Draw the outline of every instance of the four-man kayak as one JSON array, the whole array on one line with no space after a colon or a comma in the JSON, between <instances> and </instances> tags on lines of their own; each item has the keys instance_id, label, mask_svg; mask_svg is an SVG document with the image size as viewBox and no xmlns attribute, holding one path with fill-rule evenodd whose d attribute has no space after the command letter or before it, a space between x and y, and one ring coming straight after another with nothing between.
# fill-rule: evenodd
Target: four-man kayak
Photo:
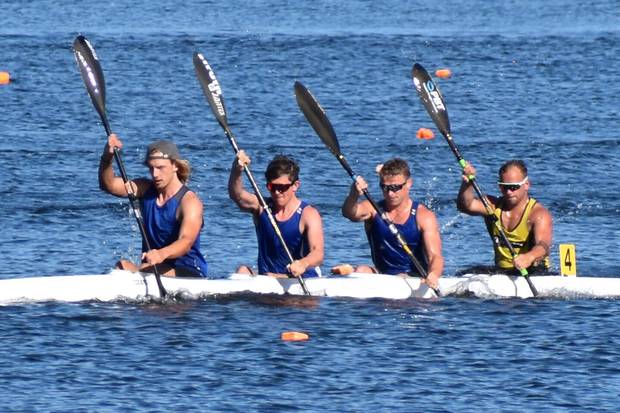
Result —
<instances>
[{"instance_id":1,"label":"four-man kayak","mask_svg":"<svg viewBox=\"0 0 620 413\"><path fill-rule=\"evenodd\" d=\"M0 304L5 305L10 303L57 301L68 302L134 300L141 300L159 297L155 276L151 274L136 273L120 270L114 270L107 274L95 275L50 276L8 279L0 280ZM347 276L308 278L304 280L311 295L319 297L381 298L401 300L411 298L435 298L436 294L417 278L374 274L353 273ZM304 295L298 280L293 278L277 278L260 275L256 276L233 274L227 278L217 279L161 277L163 285L170 295L185 298L199 298L217 295L248 294ZM520 276L468 274L460 277L441 277L439 289L442 296L472 296L484 298L531 298L532 293L525 279ZM596 277L530 276L540 297L583 298L620 298L620 278Z\"/></svg>"}]
</instances>

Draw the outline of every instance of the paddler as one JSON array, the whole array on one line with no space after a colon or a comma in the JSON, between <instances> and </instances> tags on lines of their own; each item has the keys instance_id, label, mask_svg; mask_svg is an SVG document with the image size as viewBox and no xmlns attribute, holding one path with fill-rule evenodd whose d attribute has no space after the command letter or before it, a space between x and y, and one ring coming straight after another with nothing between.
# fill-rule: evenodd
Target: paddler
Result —
<instances>
[{"instance_id":1,"label":"paddler","mask_svg":"<svg viewBox=\"0 0 620 413\"><path fill-rule=\"evenodd\" d=\"M379 207L396 226L419 262L427 272L426 283L433 288L438 288L438 280L442 274L444 264L439 227L435 214L424 205L412 199L410 193L413 183L408 163L400 158L393 158L384 163L377 171L384 200L379 202ZM342 214L351 221L364 223L374 266L360 265L354 270L358 272L400 275L421 276L409 256L401 246L396 238L390 231L386 223L368 200L357 201L368 187L363 177L358 176L342 206Z\"/></svg>"},{"instance_id":2,"label":"paddler","mask_svg":"<svg viewBox=\"0 0 620 413\"><path fill-rule=\"evenodd\" d=\"M236 271L240 273L264 274L280 277L294 276L313 277L320 276L320 268L324 255L324 237L321 217L317 209L296 196L301 184L299 177L300 168L292 158L282 155L275 156L268 165L265 172L266 185L271 196L265 200L275 219L284 240L293 258L291 262L274 229L265 210L256 195L244 189L242 177L243 168L249 165L251 161L248 155L242 150L237 153L232 165L228 185L229 196L242 211L252 214L256 230L258 249L258 259L257 272L249 265L241 265Z\"/></svg>"},{"instance_id":3,"label":"paddler","mask_svg":"<svg viewBox=\"0 0 620 413\"><path fill-rule=\"evenodd\" d=\"M131 185L136 196L140 201L140 208L151 249L147 251L143 242L142 253L142 262L138 265L123 259L116 264L118 268L134 271L154 272L153 265L161 275L185 277L207 277L207 264L200 250L200 232L203 225L203 204L197 195L186 186L191 170L188 160L182 159L176 145L172 141L159 140L148 145L144 164L149 168L150 178L140 178L129 181L126 185ZM122 148L123 144L116 134L111 134L101 156L99 168L99 185L102 190L119 197L128 197L128 192L122 178L114 174L113 166L114 148Z\"/></svg>"},{"instance_id":4,"label":"paddler","mask_svg":"<svg viewBox=\"0 0 620 413\"><path fill-rule=\"evenodd\" d=\"M500 167L498 185L501 193L501 197L489 196L487 198L495 216L498 220L517 254L514 258L509 249L503 242L496 224L489 216L482 201L476 197L469 176L475 176L476 170L469 162L463 170L463 180L457 197L457 209L469 215L483 216L494 246L495 260L495 270L501 272L525 269L530 273L543 272L549 269L550 265L549 257L553 230L552 216L546 208L529 195L530 181L526 164L521 160L509 160Z\"/></svg>"}]
</instances>

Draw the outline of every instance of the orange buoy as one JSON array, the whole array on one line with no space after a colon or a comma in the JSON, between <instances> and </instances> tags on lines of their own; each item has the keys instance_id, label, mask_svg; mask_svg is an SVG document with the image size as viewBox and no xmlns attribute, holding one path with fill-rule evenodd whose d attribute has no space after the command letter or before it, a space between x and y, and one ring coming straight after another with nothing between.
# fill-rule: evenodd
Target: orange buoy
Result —
<instances>
[{"instance_id":1,"label":"orange buoy","mask_svg":"<svg viewBox=\"0 0 620 413\"><path fill-rule=\"evenodd\" d=\"M451 77L452 73L450 69L445 68L443 69L437 69L435 73L437 77L445 79Z\"/></svg>"},{"instance_id":2,"label":"orange buoy","mask_svg":"<svg viewBox=\"0 0 620 413\"><path fill-rule=\"evenodd\" d=\"M417 138L420 139L429 140L434 138L434 134L432 130L425 128L419 128L417 132Z\"/></svg>"},{"instance_id":3,"label":"orange buoy","mask_svg":"<svg viewBox=\"0 0 620 413\"><path fill-rule=\"evenodd\" d=\"M10 76L9 72L1 71L0 72L0 84L8 84L10 81Z\"/></svg>"},{"instance_id":4,"label":"orange buoy","mask_svg":"<svg viewBox=\"0 0 620 413\"><path fill-rule=\"evenodd\" d=\"M289 331L287 332L283 332L281 335L281 339L284 341L304 341L309 339L309 335L305 333L293 331Z\"/></svg>"}]
</instances>

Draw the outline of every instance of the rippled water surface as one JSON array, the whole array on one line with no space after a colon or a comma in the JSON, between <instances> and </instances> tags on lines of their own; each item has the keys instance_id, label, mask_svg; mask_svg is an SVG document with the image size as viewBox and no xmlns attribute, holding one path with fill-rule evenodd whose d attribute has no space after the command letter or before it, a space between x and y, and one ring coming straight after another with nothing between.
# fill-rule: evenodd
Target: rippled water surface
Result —
<instances>
[{"instance_id":1,"label":"rippled water surface","mask_svg":"<svg viewBox=\"0 0 620 413\"><path fill-rule=\"evenodd\" d=\"M529 165L533 196L548 207L554 217L553 267L559 269L558 244L576 244L579 275L620 276L617 184L620 180L618 123L620 10L614 1L437 2L361 1L342 2L208 1L61 2L5 0L0 17L0 71L9 71L14 81L0 87L0 189L3 201L0 210L0 278L58 274L94 274L107 272L119 257L137 258L140 238L125 201L105 196L97 187L97 166L106 135L85 91L70 49L76 34L84 34L94 44L105 72L108 114L113 128L125 141L123 155L130 177L148 173L141 164L145 145L157 137L174 139L193 166L191 185L205 202L204 251L213 277L225 276L238 264L255 261L256 245L251 219L237 210L227 197L226 183L233 152L207 104L193 72L192 53L201 51L215 69L223 89L230 124L241 147L251 154L257 180L274 153L288 153L299 159L302 170L301 196L315 204L323 215L326 238L325 269L340 262L366 262L370 258L362 226L347 222L338 212L351 181L310 128L295 103L292 84L298 79L312 90L327 111L350 165L372 183L372 195L381 196L373 173L375 165L397 154L411 162L415 181L413 196L431 206L440 220L447 276L467 266L491 262L490 243L480 220L458 214L453 203L460 182L459 167L441 136L427 142L416 139L417 128L433 126L418 100L409 75L414 61L430 70L449 67L453 78L438 81L447 103L455 139L465 157L477 166L482 188L494 192L497 169L506 158L523 158ZM1 364L2 411L489 411L618 411L620 308L615 300L494 300L447 298L433 301L319 300L238 297L163 304L114 303L40 304L0 307ZM307 331L309 342L282 343L279 333L290 330Z\"/></svg>"}]
</instances>

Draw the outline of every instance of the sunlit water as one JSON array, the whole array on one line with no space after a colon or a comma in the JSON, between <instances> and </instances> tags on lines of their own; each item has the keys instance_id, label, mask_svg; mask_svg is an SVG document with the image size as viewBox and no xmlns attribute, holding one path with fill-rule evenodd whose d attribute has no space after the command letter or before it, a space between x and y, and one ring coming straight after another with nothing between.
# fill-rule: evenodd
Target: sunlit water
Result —
<instances>
[{"instance_id":1,"label":"sunlit water","mask_svg":"<svg viewBox=\"0 0 620 413\"><path fill-rule=\"evenodd\" d=\"M460 178L458 165L441 136L427 142L415 139L417 128L433 126L415 94L410 77L411 66L418 61L430 71L448 66L454 77L437 81L446 99L454 136L465 157L477 166L482 189L494 193L497 169L506 158L523 158L529 165L533 193L554 215L553 267L559 269L558 244L576 244L579 275L620 276L618 229L619 204L618 61L620 10L614 2L428 2L228 2L194 1L175 4L163 2L4 2L0 22L0 71L10 71L13 82L0 87L1 163L0 186L3 202L0 210L2 278L58 274L95 274L108 271L119 257L138 258L140 237L125 201L106 196L97 187L97 167L106 133L87 95L71 52L72 41L80 32L92 41L101 59L107 86L107 108L112 127L125 141L123 156L130 176L144 175L144 146L156 138L173 138L194 167L191 185L205 202L204 251L213 277L228 275L237 264L256 261L256 244L251 218L237 210L227 197L226 183L233 152L206 101L193 72L192 53L200 50L210 61L222 85L229 121L240 145L253 157L252 171L262 186L262 172L274 153L291 154L301 162L302 196L317 206L323 216L326 239L325 270L340 262L370 261L362 226L347 222L339 212L351 181L308 125L294 100L293 83L298 79L314 93L328 113L350 165L371 182L371 193L379 198L374 166L397 154L411 162L415 179L413 196L434 209L440 222L448 276L465 267L492 261L490 244L481 220L460 215L453 206ZM209 299L173 304L46 304L0 307L2 411L168 411L173 410L282 411L617 411L619 377L618 301L609 300L492 300L448 298L435 301L321 300L314 302L241 297ZM305 330L311 339L303 343L280 342L281 331Z\"/></svg>"}]
</instances>

